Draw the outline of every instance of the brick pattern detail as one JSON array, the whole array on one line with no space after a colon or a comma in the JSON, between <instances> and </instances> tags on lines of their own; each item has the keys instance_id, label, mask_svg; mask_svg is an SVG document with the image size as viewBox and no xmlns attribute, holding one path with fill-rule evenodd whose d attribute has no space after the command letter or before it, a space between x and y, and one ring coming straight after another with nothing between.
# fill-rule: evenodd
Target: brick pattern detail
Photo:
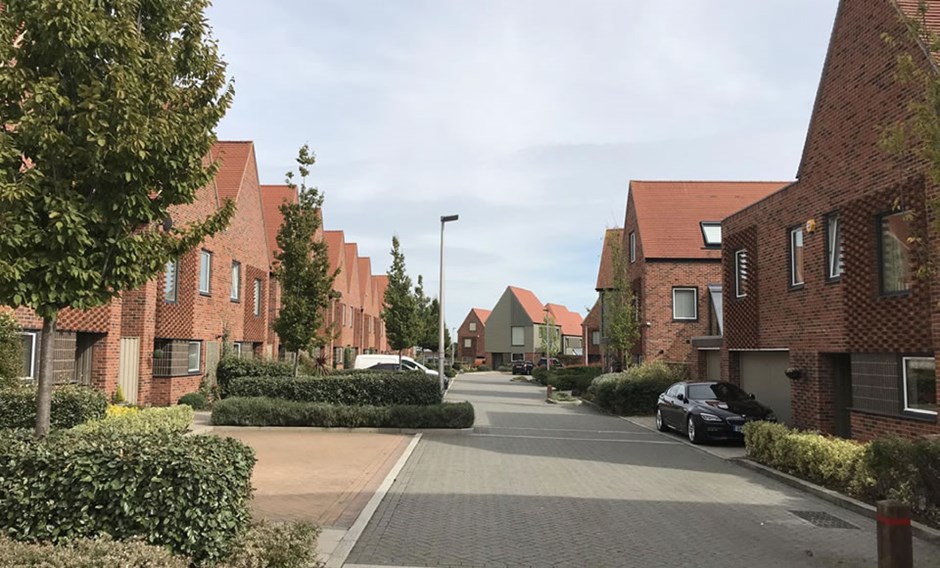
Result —
<instances>
[{"instance_id":1,"label":"brick pattern detail","mask_svg":"<svg viewBox=\"0 0 940 568\"><path fill-rule=\"evenodd\" d=\"M464 320L457 333L458 349L457 354L460 359L466 363L472 363L478 358L485 358L486 354L485 345L485 323L478 316L474 310L471 310ZM470 325L472 323L476 324L476 331L470 331ZM468 338L471 342L471 347L466 347L465 342Z\"/></svg>"}]
</instances>

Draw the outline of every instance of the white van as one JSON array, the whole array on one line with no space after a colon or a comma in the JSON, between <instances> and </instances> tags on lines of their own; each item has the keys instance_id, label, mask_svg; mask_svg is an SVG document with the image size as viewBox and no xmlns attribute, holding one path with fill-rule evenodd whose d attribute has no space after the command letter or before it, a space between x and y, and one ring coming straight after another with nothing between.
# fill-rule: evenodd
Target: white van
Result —
<instances>
[{"instance_id":1,"label":"white van","mask_svg":"<svg viewBox=\"0 0 940 568\"><path fill-rule=\"evenodd\" d=\"M400 356L392 354L363 354L356 357L354 364L354 369L367 369L379 364L393 364L398 365ZM430 369L417 362L413 359L407 356L401 356L401 365L404 370L419 370L429 375L438 376L438 372Z\"/></svg>"}]
</instances>

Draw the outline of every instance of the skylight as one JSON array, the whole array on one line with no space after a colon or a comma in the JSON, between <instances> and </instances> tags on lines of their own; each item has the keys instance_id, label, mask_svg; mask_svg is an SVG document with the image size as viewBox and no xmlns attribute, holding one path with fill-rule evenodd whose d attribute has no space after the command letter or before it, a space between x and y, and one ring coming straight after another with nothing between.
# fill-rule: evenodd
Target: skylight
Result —
<instances>
[{"instance_id":1,"label":"skylight","mask_svg":"<svg viewBox=\"0 0 940 568\"><path fill-rule=\"evenodd\" d=\"M721 245L721 226L720 222L706 222L704 221L700 223L704 241L705 247L717 247Z\"/></svg>"}]
</instances>

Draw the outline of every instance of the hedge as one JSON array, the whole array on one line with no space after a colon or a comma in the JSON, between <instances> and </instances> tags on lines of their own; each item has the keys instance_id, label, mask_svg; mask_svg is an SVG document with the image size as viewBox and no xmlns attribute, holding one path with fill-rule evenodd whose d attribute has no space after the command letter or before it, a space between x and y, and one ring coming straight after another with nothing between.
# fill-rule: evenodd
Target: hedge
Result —
<instances>
[{"instance_id":1,"label":"hedge","mask_svg":"<svg viewBox=\"0 0 940 568\"><path fill-rule=\"evenodd\" d=\"M232 356L226 356L221 359L216 370L216 375L221 397L229 396L228 387L233 380L240 377L285 377L293 375L293 366L288 363L266 360L239 358Z\"/></svg>"},{"instance_id":2,"label":"hedge","mask_svg":"<svg viewBox=\"0 0 940 568\"><path fill-rule=\"evenodd\" d=\"M594 366L574 366L555 369L550 371L546 382L559 390L566 390L577 391L573 394L579 394L587 391L594 379L602 374L602 367Z\"/></svg>"},{"instance_id":3,"label":"hedge","mask_svg":"<svg viewBox=\"0 0 940 568\"><path fill-rule=\"evenodd\" d=\"M248 527L251 472L255 461L253 449L233 439L211 436L185 436L178 434L135 434L105 427L99 431L55 431L43 440L35 440L27 430L0 432L0 532L16 540L36 542L96 537L105 534L120 540L138 537L148 543L167 546L174 553L190 557L197 562L210 562L226 557L235 538Z\"/></svg>"},{"instance_id":4,"label":"hedge","mask_svg":"<svg viewBox=\"0 0 940 568\"><path fill-rule=\"evenodd\" d=\"M12 313L0 312L0 388L15 386L23 375L22 339L20 335L20 326Z\"/></svg>"},{"instance_id":5,"label":"hedge","mask_svg":"<svg viewBox=\"0 0 940 568\"><path fill-rule=\"evenodd\" d=\"M306 426L352 428L361 427L386 428L471 428L474 421L474 410L470 403L445 403L432 405L356 406L289 401L266 398L228 398L214 405L212 413L212 423L216 425L249 426Z\"/></svg>"},{"instance_id":6,"label":"hedge","mask_svg":"<svg viewBox=\"0 0 940 568\"><path fill-rule=\"evenodd\" d=\"M192 423L194 412L191 407L183 405L173 407L163 408L149 408L141 410L133 407L110 406L104 419L89 422L76 426L73 430L83 433L89 433L109 431L117 434L178 433L183 433L187 431Z\"/></svg>"},{"instance_id":7,"label":"hedge","mask_svg":"<svg viewBox=\"0 0 940 568\"><path fill-rule=\"evenodd\" d=\"M645 415L654 413L658 396L674 383L684 379L681 372L659 360L628 368L625 372L605 374L594 378L588 390L595 403L607 410L618 415Z\"/></svg>"},{"instance_id":8,"label":"hedge","mask_svg":"<svg viewBox=\"0 0 940 568\"><path fill-rule=\"evenodd\" d=\"M264 397L303 402L315 402L345 405L418 405L439 404L442 400L438 378L419 372L379 372L371 371L331 376L290 378L246 377L235 379L230 386L230 397Z\"/></svg>"},{"instance_id":9,"label":"hedge","mask_svg":"<svg viewBox=\"0 0 940 568\"><path fill-rule=\"evenodd\" d=\"M209 406L209 402L206 396L199 392L192 392L184 395L178 400L178 405L186 405L190 407L194 410L206 410Z\"/></svg>"},{"instance_id":10,"label":"hedge","mask_svg":"<svg viewBox=\"0 0 940 568\"><path fill-rule=\"evenodd\" d=\"M92 388L74 385L64 385L53 387L50 424L52 429L66 429L90 420L96 420L103 417L108 406L106 396L101 392ZM35 427L36 417L36 399L37 393L35 385L22 385L10 388L0 389L0 429L29 429Z\"/></svg>"}]
</instances>

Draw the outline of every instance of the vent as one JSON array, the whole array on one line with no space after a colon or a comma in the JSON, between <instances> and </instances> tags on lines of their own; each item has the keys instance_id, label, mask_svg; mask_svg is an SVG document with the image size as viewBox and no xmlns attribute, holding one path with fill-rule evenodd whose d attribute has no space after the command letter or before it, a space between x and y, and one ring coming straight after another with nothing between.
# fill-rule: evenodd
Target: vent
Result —
<instances>
[{"instance_id":1,"label":"vent","mask_svg":"<svg viewBox=\"0 0 940 568\"><path fill-rule=\"evenodd\" d=\"M828 513L820 511L789 511L789 512L802 519L807 521L816 526L822 528L859 529L859 527L832 515Z\"/></svg>"}]
</instances>

